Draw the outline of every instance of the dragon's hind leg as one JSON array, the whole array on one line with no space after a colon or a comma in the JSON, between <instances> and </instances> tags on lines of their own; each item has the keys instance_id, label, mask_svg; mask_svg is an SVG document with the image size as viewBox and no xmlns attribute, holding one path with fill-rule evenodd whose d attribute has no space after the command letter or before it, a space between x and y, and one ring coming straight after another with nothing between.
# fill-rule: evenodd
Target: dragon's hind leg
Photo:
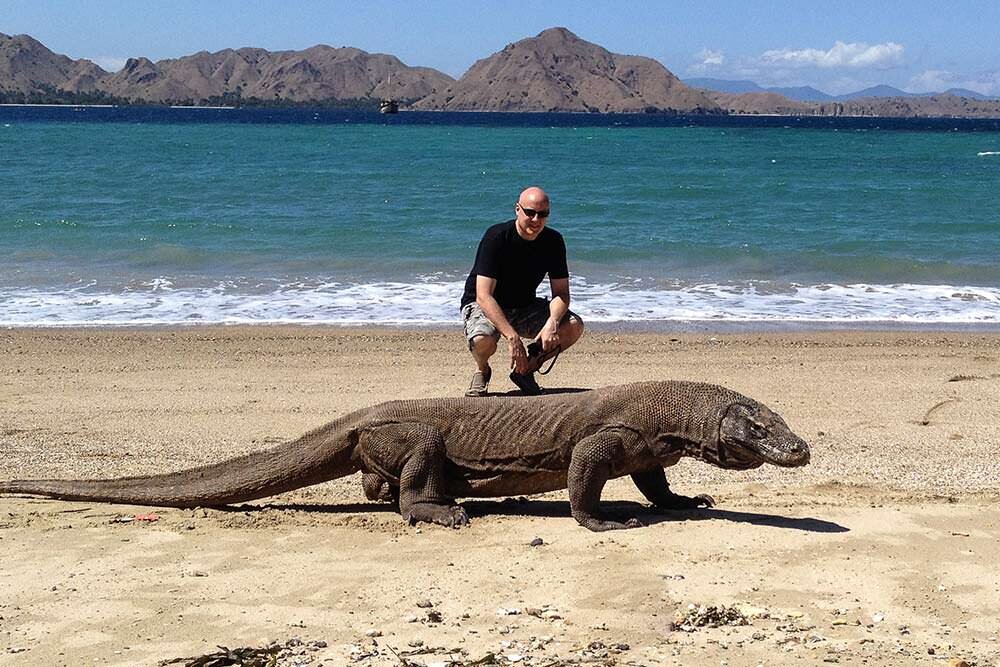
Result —
<instances>
[{"instance_id":1,"label":"dragon's hind leg","mask_svg":"<svg viewBox=\"0 0 1000 667\"><path fill-rule=\"evenodd\" d=\"M422 424L397 423L366 429L359 438L359 450L369 472L362 480L367 495L374 493L378 499L384 493L391 493L394 481L398 479L398 502L401 515L411 524L419 522L435 523L456 528L469 523L465 510L444 494L445 484L444 473L446 453L441 435L437 430Z\"/></svg>"},{"instance_id":2,"label":"dragon's hind leg","mask_svg":"<svg viewBox=\"0 0 1000 667\"><path fill-rule=\"evenodd\" d=\"M362 473L362 486L367 499L375 501L390 502L396 505L399 503L399 489L377 473Z\"/></svg>"}]
</instances>

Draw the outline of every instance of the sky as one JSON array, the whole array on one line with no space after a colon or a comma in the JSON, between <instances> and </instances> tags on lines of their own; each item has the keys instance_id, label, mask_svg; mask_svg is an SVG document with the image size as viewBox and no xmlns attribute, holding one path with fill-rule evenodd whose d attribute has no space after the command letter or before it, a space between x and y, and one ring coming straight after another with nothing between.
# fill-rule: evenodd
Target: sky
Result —
<instances>
[{"instance_id":1,"label":"sky","mask_svg":"<svg viewBox=\"0 0 1000 667\"><path fill-rule=\"evenodd\" d=\"M31 35L54 51L75 58L87 58L112 71L120 68L128 57L144 56L153 60L246 46L277 50L299 50L319 43L393 54L408 65L433 67L458 78L476 61L549 27L561 26L613 52L653 57L682 79L697 77L749 80L763 86L811 86L835 95L885 83L910 92L935 92L954 87L1000 96L1000 1L852 0L817 2L783 0L618 1L574 0L525 1L445 0L325 0L243 0L161 0L0 0L0 33Z\"/></svg>"}]
</instances>

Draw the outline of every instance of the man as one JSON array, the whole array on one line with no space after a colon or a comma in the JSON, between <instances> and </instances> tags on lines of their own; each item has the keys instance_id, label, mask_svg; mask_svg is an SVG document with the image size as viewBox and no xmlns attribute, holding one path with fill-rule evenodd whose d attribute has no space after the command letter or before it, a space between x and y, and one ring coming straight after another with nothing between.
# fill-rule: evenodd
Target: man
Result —
<instances>
[{"instance_id":1,"label":"man","mask_svg":"<svg viewBox=\"0 0 1000 667\"><path fill-rule=\"evenodd\" d=\"M488 362L496 350L500 335L506 340L510 356L510 379L527 395L537 395L542 391L533 376L543 361L570 347L583 333L583 321L569 310L570 292L565 246L561 233L546 227L550 211L549 197L540 187L530 187L522 191L515 206L515 219L492 226L484 234L478 248L474 265L467 279L461 307L469 348L478 366L466 396L485 396L492 372ZM547 273L550 282L551 300L536 297L536 290ZM528 356L525 340L540 343L541 353Z\"/></svg>"}]
</instances>

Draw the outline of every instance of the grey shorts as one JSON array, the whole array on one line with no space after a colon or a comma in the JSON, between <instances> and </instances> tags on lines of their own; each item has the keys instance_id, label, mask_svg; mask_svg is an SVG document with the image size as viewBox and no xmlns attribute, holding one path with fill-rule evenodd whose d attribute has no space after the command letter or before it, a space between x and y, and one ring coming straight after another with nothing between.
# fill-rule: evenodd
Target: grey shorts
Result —
<instances>
[{"instance_id":1,"label":"grey shorts","mask_svg":"<svg viewBox=\"0 0 1000 667\"><path fill-rule=\"evenodd\" d=\"M536 337L550 316L549 301L543 298L536 298L534 302L526 306L514 308L504 309L504 313L511 325L522 338L532 339ZM475 301L463 306L461 310L464 323L465 334L471 350L476 337L486 335L498 340L500 333ZM568 310L561 323L565 323L571 318L580 320L579 316Z\"/></svg>"}]
</instances>

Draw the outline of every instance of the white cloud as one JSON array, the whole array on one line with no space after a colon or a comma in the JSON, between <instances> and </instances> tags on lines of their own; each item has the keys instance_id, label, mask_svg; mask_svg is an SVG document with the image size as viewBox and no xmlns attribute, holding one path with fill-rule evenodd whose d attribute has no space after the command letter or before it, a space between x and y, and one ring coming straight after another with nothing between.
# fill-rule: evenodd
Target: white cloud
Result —
<instances>
[{"instance_id":1,"label":"white cloud","mask_svg":"<svg viewBox=\"0 0 1000 667\"><path fill-rule=\"evenodd\" d=\"M127 60L126 58L122 58L111 56L100 56L89 59L108 72L117 72L123 68Z\"/></svg>"},{"instance_id":2,"label":"white cloud","mask_svg":"<svg viewBox=\"0 0 1000 667\"><path fill-rule=\"evenodd\" d=\"M694 56L700 61L701 66L722 66L725 62L724 52L717 50L704 49Z\"/></svg>"},{"instance_id":3,"label":"white cloud","mask_svg":"<svg viewBox=\"0 0 1000 667\"><path fill-rule=\"evenodd\" d=\"M904 51L903 45L894 42L872 45L858 42L848 43L837 41L832 48L826 51L814 48L769 50L763 53L759 59L762 64L772 66L835 68L888 68L901 64Z\"/></svg>"},{"instance_id":4,"label":"white cloud","mask_svg":"<svg viewBox=\"0 0 1000 667\"><path fill-rule=\"evenodd\" d=\"M724 53L719 50L713 50L705 48L693 56L698 61L687 68L690 73L701 74L713 73L722 68L726 61Z\"/></svg>"}]
</instances>

